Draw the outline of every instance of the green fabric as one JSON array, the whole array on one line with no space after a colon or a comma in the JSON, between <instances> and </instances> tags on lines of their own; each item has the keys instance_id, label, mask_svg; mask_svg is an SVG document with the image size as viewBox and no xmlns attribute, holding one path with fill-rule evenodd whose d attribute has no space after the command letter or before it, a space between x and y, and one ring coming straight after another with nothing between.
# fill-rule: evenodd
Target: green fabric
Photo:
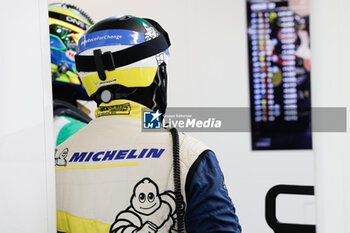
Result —
<instances>
[{"instance_id":1,"label":"green fabric","mask_svg":"<svg viewBox=\"0 0 350 233\"><path fill-rule=\"evenodd\" d=\"M58 135L56 143L56 146L60 145L63 142L78 131L82 128L86 126L87 124L85 123L70 117L61 115L63 117L70 121L71 122L67 124L62 127Z\"/></svg>"}]
</instances>

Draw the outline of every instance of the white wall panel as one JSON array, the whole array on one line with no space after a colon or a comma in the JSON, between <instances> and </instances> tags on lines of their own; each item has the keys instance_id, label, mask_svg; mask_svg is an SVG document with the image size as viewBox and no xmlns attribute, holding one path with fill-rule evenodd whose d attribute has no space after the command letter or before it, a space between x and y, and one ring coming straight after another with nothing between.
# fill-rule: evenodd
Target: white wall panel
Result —
<instances>
[{"instance_id":1,"label":"white wall panel","mask_svg":"<svg viewBox=\"0 0 350 233\"><path fill-rule=\"evenodd\" d=\"M52 114L50 61L47 7L47 2L40 0L19 0L2 2L2 12L0 16L1 33L0 40L0 67L1 73L0 78L1 82L0 89L1 112L0 117L0 224L2 233L26 232L41 233L54 233L56 228L55 209L55 189L52 126Z\"/></svg>"},{"instance_id":2,"label":"white wall panel","mask_svg":"<svg viewBox=\"0 0 350 233\"><path fill-rule=\"evenodd\" d=\"M348 14L350 6L350 2L345 0L335 0L333 1L323 0L312 1L312 8L311 23L313 27L311 31L312 55L313 56L312 65L314 67L312 75L313 95L313 102L314 106L323 107L347 107L347 122L349 122L350 92L349 93L350 81L349 77L350 31L349 25L350 21ZM315 145L316 178L317 214L318 233L346 233L350 232L350 173L349 140L350 142L349 125L346 133L314 133Z\"/></svg>"}]
</instances>

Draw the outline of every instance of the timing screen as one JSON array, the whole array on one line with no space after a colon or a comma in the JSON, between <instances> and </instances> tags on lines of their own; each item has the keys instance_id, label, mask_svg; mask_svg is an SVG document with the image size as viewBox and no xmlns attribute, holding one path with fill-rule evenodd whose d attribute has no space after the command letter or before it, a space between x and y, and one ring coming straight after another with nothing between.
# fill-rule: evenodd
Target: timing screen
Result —
<instances>
[{"instance_id":1,"label":"timing screen","mask_svg":"<svg viewBox=\"0 0 350 233\"><path fill-rule=\"evenodd\" d=\"M309 20L309 2L304 0L274 1L247 1L249 62L250 90L252 145L253 150L286 149L312 149L311 126L310 61L311 54L310 47Z\"/></svg>"}]
</instances>

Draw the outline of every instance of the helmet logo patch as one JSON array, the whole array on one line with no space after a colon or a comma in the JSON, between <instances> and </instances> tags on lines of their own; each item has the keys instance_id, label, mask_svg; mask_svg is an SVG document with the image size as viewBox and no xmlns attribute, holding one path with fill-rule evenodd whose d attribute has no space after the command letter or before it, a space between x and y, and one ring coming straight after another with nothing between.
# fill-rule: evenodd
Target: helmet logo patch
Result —
<instances>
[{"instance_id":1,"label":"helmet logo patch","mask_svg":"<svg viewBox=\"0 0 350 233\"><path fill-rule=\"evenodd\" d=\"M148 24L143 23L143 25L146 31L145 36L145 41L147 41L157 37L158 36L158 32L151 26L146 25Z\"/></svg>"},{"instance_id":2,"label":"helmet logo patch","mask_svg":"<svg viewBox=\"0 0 350 233\"><path fill-rule=\"evenodd\" d=\"M67 21L81 28L86 30L87 29L90 27L81 21L69 16L66 16L66 21Z\"/></svg>"},{"instance_id":3,"label":"helmet logo patch","mask_svg":"<svg viewBox=\"0 0 350 233\"><path fill-rule=\"evenodd\" d=\"M113 80L104 81L100 82L96 81L98 82L93 81L93 83L97 86L99 86L112 83L117 81L117 79L113 79Z\"/></svg>"},{"instance_id":4,"label":"helmet logo patch","mask_svg":"<svg viewBox=\"0 0 350 233\"><path fill-rule=\"evenodd\" d=\"M145 41L146 41L156 38L158 36L158 32L151 26L146 25L148 24L143 23L143 25L146 31L145 36ZM164 61L164 53L161 53L156 55L156 60L158 65L162 64Z\"/></svg>"}]
</instances>

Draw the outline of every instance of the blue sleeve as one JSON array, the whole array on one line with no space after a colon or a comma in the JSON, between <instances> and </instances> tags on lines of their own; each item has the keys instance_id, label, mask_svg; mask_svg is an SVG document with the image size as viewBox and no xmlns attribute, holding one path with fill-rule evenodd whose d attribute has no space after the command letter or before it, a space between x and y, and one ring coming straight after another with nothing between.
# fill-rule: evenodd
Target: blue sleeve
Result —
<instances>
[{"instance_id":1,"label":"blue sleeve","mask_svg":"<svg viewBox=\"0 0 350 233\"><path fill-rule=\"evenodd\" d=\"M235 209L229 196L225 185L223 175L215 155L212 151L207 150L203 152L192 166L188 174L186 181L186 191L187 207L185 219L186 231L190 233L241 233L241 227L239 223L237 215L235 213Z\"/></svg>"}]
</instances>

